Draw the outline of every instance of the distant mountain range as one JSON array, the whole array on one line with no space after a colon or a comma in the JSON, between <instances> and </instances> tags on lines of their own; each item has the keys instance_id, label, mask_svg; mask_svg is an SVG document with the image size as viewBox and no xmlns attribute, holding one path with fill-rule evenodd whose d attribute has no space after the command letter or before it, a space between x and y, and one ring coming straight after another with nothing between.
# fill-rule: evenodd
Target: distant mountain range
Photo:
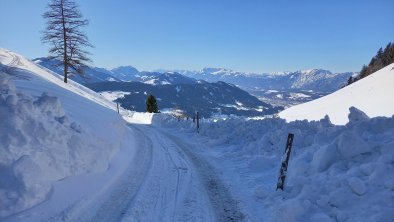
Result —
<instances>
[{"instance_id":1,"label":"distant mountain range","mask_svg":"<svg viewBox=\"0 0 394 222\"><path fill-rule=\"evenodd\" d=\"M84 71L84 77L76 76L72 76L69 78L105 95L112 100L119 102L121 106L127 109L137 111L144 112L146 107L145 103L147 95L152 94L157 97L158 105L160 110L171 110L180 109L192 117L197 110L202 117L210 117L213 115L221 115L260 116L277 113L283 107L275 107L258 99L247 92L233 85L221 81L213 83L188 77L177 73L169 72L165 73L155 72L141 72L130 66L124 66L110 70L94 67L86 67ZM55 60L51 60L44 58L34 59L36 63L61 75L63 69L59 66L60 62Z\"/></svg>"},{"instance_id":2,"label":"distant mountain range","mask_svg":"<svg viewBox=\"0 0 394 222\"><path fill-rule=\"evenodd\" d=\"M260 74L239 72L223 68L205 68L199 71L178 70L177 72L183 75L197 79L201 79L210 82L223 81L234 84L242 88L247 89L283 90L295 89L302 90L312 90L318 92L332 92L337 90L347 83L346 82L350 76L357 74L353 72L337 73L333 73L327 70L321 69L313 69L301 71L276 73L267 74L269 73Z\"/></svg>"},{"instance_id":3,"label":"distant mountain range","mask_svg":"<svg viewBox=\"0 0 394 222\"><path fill-rule=\"evenodd\" d=\"M262 74L239 72L223 68L205 68L199 71L180 70L174 71L159 70L154 72L140 71L131 66L122 66L112 69L107 69L95 67L87 67L84 71L84 76L69 76L73 80L100 92L107 91L121 91L124 96L117 99L123 107L143 112L145 108L144 100L146 92L159 96L159 108L181 108L189 112L203 106L208 111L200 111L206 116L216 113L254 116L258 115L271 114L287 107L309 101L331 93L345 85L349 77L357 74L352 72L336 73L321 69L314 69L302 71ZM60 74L63 70L59 61L46 58L40 58L32 60L38 64ZM256 96L262 103L254 102L250 103L252 95ZM244 90L252 94L246 97ZM214 95L210 94L209 90L213 90ZM237 86L242 89L234 90ZM234 92L242 96L233 95ZM183 90L178 91L179 87Z\"/></svg>"},{"instance_id":4,"label":"distant mountain range","mask_svg":"<svg viewBox=\"0 0 394 222\"><path fill-rule=\"evenodd\" d=\"M138 82L101 82L86 84L86 86L100 93L113 93L119 95L115 101L119 102L124 108L141 112L145 111L146 107L145 103L147 95L152 94L156 96L159 108L163 110L179 109L185 111L189 116L193 116L197 110L203 117L210 117L217 114L248 116L259 116L277 113L281 108L272 106L259 100L245 91L233 85L224 82L210 83L203 81L197 81L193 83L169 84L154 85Z\"/></svg>"},{"instance_id":5,"label":"distant mountain range","mask_svg":"<svg viewBox=\"0 0 394 222\"><path fill-rule=\"evenodd\" d=\"M172 84L181 83L176 80L172 81L167 81L171 78L178 78L181 82L185 81L189 82L197 80L203 80L209 82L214 82L221 81L233 84L247 90L254 90L258 89L271 90L312 90L316 92L324 92L329 93L337 90L346 84L349 77L358 74L354 72L335 73L322 69L313 69L301 71L276 73L269 74L267 73L260 74L241 72L223 68L205 68L199 71L182 70L170 71L160 70L155 72L139 71L135 68L131 66L122 66L112 69L108 69L93 67L88 67L85 71L85 79L78 76L70 78L82 84L105 81L133 81L144 82L150 84ZM60 62L55 60L49 60L46 58L40 58L33 60L38 64L52 70L56 70L59 73L63 72L61 67L54 67ZM169 74L177 74L177 77L174 76ZM189 77L188 81L183 77ZM166 76L161 75L166 74Z\"/></svg>"}]
</instances>

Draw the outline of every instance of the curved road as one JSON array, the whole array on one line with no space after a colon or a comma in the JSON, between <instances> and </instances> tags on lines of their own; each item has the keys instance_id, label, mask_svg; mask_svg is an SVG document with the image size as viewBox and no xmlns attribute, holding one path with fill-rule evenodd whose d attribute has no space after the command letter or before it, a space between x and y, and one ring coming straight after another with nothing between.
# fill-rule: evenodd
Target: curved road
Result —
<instances>
[{"instance_id":1,"label":"curved road","mask_svg":"<svg viewBox=\"0 0 394 222\"><path fill-rule=\"evenodd\" d=\"M210 165L200 157L190 151L191 147L176 137L151 126L145 125L129 125L134 130L136 142L139 151L138 158L129 168L129 173L121 178L109 197L100 207L94 217L89 219L93 221L243 221L243 215L239 210L236 203L231 196Z\"/></svg>"},{"instance_id":2,"label":"curved road","mask_svg":"<svg viewBox=\"0 0 394 222\"><path fill-rule=\"evenodd\" d=\"M109 180L98 184L89 192L88 188L80 189L80 193L72 189L83 187L83 177L65 178L64 182L60 181L57 188L48 200L9 219L9 221L28 221L34 218L44 218L48 221L183 221L241 221L245 218L238 208L237 203L231 196L224 184L207 161L202 157L192 151L195 145L186 143L179 138L153 126L129 124L131 132L126 134L123 146L127 146L122 153L126 158L119 158L119 163L113 162L113 169L117 169L114 165L119 165L119 170L107 171ZM6 71L12 72L12 68L20 63L18 56L9 53L12 58L6 66L1 68ZM65 189L74 192L69 194L71 202L62 204ZM95 179L95 175L87 175L85 180L89 178ZM46 210L53 207L52 212Z\"/></svg>"}]
</instances>

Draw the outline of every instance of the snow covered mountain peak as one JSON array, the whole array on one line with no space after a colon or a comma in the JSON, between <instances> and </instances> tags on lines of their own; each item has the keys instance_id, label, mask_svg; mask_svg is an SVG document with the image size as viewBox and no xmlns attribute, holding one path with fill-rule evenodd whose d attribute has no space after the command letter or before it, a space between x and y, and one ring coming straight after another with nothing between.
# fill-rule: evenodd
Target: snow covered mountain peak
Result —
<instances>
[{"instance_id":1,"label":"snow covered mountain peak","mask_svg":"<svg viewBox=\"0 0 394 222\"><path fill-rule=\"evenodd\" d=\"M302 74L307 75L327 75L332 74L329 70L319 69L307 69L309 70L304 70L300 71Z\"/></svg>"},{"instance_id":2,"label":"snow covered mountain peak","mask_svg":"<svg viewBox=\"0 0 394 222\"><path fill-rule=\"evenodd\" d=\"M235 73L236 72L230 69L226 69L221 67L217 68L212 68L206 67L204 68L200 71L198 72L201 74L205 75L209 74L214 75L222 75Z\"/></svg>"},{"instance_id":3,"label":"snow covered mountain peak","mask_svg":"<svg viewBox=\"0 0 394 222\"><path fill-rule=\"evenodd\" d=\"M192 78L188 77L185 76L175 72L165 72L165 73L158 75L146 76L146 77L143 82L147 84L154 85L164 85L183 84L195 84L196 82L196 80Z\"/></svg>"},{"instance_id":4,"label":"snow covered mountain peak","mask_svg":"<svg viewBox=\"0 0 394 222\"><path fill-rule=\"evenodd\" d=\"M139 73L139 72L135 67L131 66L119 66L119 67L109 70L116 75L115 77L119 76L123 76L124 77L134 75Z\"/></svg>"}]
</instances>

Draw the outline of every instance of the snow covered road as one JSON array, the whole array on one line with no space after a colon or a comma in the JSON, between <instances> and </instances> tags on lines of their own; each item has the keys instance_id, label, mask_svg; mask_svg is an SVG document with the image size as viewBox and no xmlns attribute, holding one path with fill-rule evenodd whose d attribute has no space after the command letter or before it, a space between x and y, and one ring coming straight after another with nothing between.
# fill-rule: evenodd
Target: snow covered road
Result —
<instances>
[{"instance_id":1,"label":"snow covered road","mask_svg":"<svg viewBox=\"0 0 394 222\"><path fill-rule=\"evenodd\" d=\"M124 134L121 151L112 159L109 170L101 173L82 175L67 178L54 184L53 192L46 201L32 208L6 219L6 221L138 221L242 221L243 215L238 209L237 205L211 166L200 156L192 152L193 146L172 135L150 125L129 124L130 131Z\"/></svg>"},{"instance_id":2,"label":"snow covered road","mask_svg":"<svg viewBox=\"0 0 394 222\"><path fill-rule=\"evenodd\" d=\"M184 154L191 160L193 164L196 168L199 174L201 180L209 196L211 204L212 204L216 215L216 221L244 221L244 214L239 210L237 201L232 197L228 189L222 181L217 175L212 165L211 165L200 155L196 152L191 151L196 148L197 144L188 143L182 139L170 134L160 130L160 132L175 143Z\"/></svg>"},{"instance_id":3,"label":"snow covered road","mask_svg":"<svg viewBox=\"0 0 394 222\"><path fill-rule=\"evenodd\" d=\"M235 203L218 178L209 164L198 157L191 152L189 147L179 139L156 128L146 125L129 125L134 129L140 133L139 140L146 140L145 144L149 144L152 150L152 159L151 164L141 188L133 199L123 217L123 221L239 221L243 219L242 214L238 211Z\"/></svg>"},{"instance_id":4,"label":"snow covered road","mask_svg":"<svg viewBox=\"0 0 394 222\"><path fill-rule=\"evenodd\" d=\"M243 214L239 212L237 205L210 165L200 157L190 151L191 145L187 145L180 139L157 128L147 125L130 124L129 126L135 133L135 140L139 154L136 161L129 168L127 173L121 177L111 193L92 217L83 217L88 221L212 221L239 221L243 220Z\"/></svg>"},{"instance_id":5,"label":"snow covered road","mask_svg":"<svg viewBox=\"0 0 394 222\"><path fill-rule=\"evenodd\" d=\"M146 144L138 149L151 149L152 151L150 166L146 170L146 174L140 188L130 203L127 210L122 217L123 221L213 221L215 216L211 209L208 196L200 182L198 176L197 171L187 158L173 142L153 128L148 126L138 125L130 125L137 133L138 144Z\"/></svg>"}]
</instances>

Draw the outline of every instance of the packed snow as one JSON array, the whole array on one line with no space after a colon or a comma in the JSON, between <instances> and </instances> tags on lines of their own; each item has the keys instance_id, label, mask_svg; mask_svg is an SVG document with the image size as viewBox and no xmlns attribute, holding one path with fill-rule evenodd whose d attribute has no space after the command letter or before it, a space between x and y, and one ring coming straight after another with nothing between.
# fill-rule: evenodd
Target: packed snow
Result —
<instances>
[{"instance_id":1,"label":"packed snow","mask_svg":"<svg viewBox=\"0 0 394 222\"><path fill-rule=\"evenodd\" d=\"M306 103L294 106L281 112L279 116L289 121L306 119L309 120L319 120L328 114L333 124L346 124L348 121L347 116L349 112L348 109L352 106L356 107L362 110L370 117L384 116L391 117L394 113L394 95L393 91L394 79L394 64L392 64L372 74L365 78L335 92L323 97Z\"/></svg>"}]
</instances>

